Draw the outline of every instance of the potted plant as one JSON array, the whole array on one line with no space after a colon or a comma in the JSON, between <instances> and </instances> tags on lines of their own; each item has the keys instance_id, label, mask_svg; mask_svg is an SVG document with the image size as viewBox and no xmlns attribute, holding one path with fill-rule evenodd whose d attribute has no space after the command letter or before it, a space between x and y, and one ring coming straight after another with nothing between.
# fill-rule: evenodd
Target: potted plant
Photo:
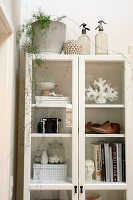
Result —
<instances>
[{"instance_id":1,"label":"potted plant","mask_svg":"<svg viewBox=\"0 0 133 200\"><path fill-rule=\"evenodd\" d=\"M30 20L25 21L25 23L20 26L18 31L17 32L17 43L19 43L23 35L24 35L23 42L22 40L21 46L22 48L26 53L35 54L42 52L55 53L61 53L66 37L66 25L60 21L66 16L64 16L51 20L51 16L50 15L46 15L42 10L38 10L38 12L33 14Z\"/></svg>"}]
</instances>

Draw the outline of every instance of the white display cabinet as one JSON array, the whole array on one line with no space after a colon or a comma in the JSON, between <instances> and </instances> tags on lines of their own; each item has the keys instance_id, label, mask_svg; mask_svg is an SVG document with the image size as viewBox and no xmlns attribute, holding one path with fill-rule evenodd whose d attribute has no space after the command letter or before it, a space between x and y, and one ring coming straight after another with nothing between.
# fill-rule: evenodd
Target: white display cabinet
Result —
<instances>
[{"instance_id":1,"label":"white display cabinet","mask_svg":"<svg viewBox=\"0 0 133 200\"><path fill-rule=\"evenodd\" d=\"M131 85L132 87L131 78L131 65L121 56L108 56L81 56L79 59L79 179L80 191L79 196L81 200L87 198L87 194L94 193L100 194L101 198L104 200L108 199L111 200L122 199L124 191L126 194L126 199L130 199L128 187L129 187L128 182L129 179L128 174L129 167L127 163L128 163L128 156L127 152L129 147L128 145L129 141L129 136L131 133L131 128L130 119L128 118L129 110L132 109L131 104ZM92 144L98 144L101 142L109 143L116 142L120 142L125 144L126 158L126 182L108 182L96 181L94 175L91 181L86 181L85 174L85 160L92 160ZM118 99L113 102L105 104L95 104L85 99L85 88L92 84L94 80L98 80L99 77L111 84L114 89L118 91ZM103 134L97 133L85 134L85 124L90 121L94 123L102 124L109 120L111 122L119 123L121 128L120 134Z\"/></svg>"},{"instance_id":2,"label":"white display cabinet","mask_svg":"<svg viewBox=\"0 0 133 200\"><path fill-rule=\"evenodd\" d=\"M70 199L81 200L87 199L89 194L96 193L102 197L102 200L122 200L123 194L125 192L128 200L132 200L131 195L131 187L129 184L131 181L131 176L129 176L129 159L128 150L130 143L129 138L132 133L132 127L130 119L132 106L131 103L131 94L130 94L132 87L131 80L132 76L131 69L131 65L121 56L114 55L98 56L47 55L41 54L37 56L45 61L40 68L34 64L36 57L31 55L26 55L26 76L25 99L25 145L24 168L24 200L47 199L48 192L52 194L51 199L59 199L60 191L66 190ZM107 182L97 181L94 179L91 181L85 181L85 159L91 159L91 144L101 141L108 142L121 142L125 144L126 162L126 182ZM65 163L67 166L67 177L66 181L41 181L33 179L33 165L35 161L35 156L40 146L46 149L53 140L64 144L65 150ZM85 88L95 80L98 80L98 78L102 78L106 80L118 91L118 100L107 104L96 104L85 100ZM63 94L64 96L71 97L72 101L68 104L66 103L62 104L55 102L51 103L49 102L42 104L36 104L35 97L40 95L40 91L36 87L37 83L46 81L54 82L58 85L55 89L55 94ZM95 133L91 134L85 134L85 124L90 121L94 123L102 124L107 121L120 123L121 131L119 134L99 134ZM61 119L61 129L60 133L38 133L37 125L41 118L57 118ZM72 118L72 125L67 126L67 118Z\"/></svg>"}]
</instances>

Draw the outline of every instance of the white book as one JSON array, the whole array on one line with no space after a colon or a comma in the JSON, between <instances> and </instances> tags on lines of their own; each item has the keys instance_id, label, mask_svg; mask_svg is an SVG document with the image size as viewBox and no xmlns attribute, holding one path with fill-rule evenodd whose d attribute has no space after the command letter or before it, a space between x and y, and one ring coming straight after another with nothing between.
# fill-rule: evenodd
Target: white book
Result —
<instances>
[{"instance_id":1,"label":"white book","mask_svg":"<svg viewBox=\"0 0 133 200\"><path fill-rule=\"evenodd\" d=\"M120 142L118 145L118 156L119 160L118 164L119 166L119 177L120 177L119 181L122 182L122 145Z\"/></svg>"},{"instance_id":2,"label":"white book","mask_svg":"<svg viewBox=\"0 0 133 200\"><path fill-rule=\"evenodd\" d=\"M120 171L119 158L119 152L118 154L119 150L119 146L118 143L115 143L116 147L117 157L117 182L120 182Z\"/></svg>"},{"instance_id":3,"label":"white book","mask_svg":"<svg viewBox=\"0 0 133 200\"><path fill-rule=\"evenodd\" d=\"M112 147L109 147L110 155L110 177L112 183L113 181L113 165L112 152Z\"/></svg>"},{"instance_id":4,"label":"white book","mask_svg":"<svg viewBox=\"0 0 133 200\"><path fill-rule=\"evenodd\" d=\"M91 148L92 152L92 160L93 160L95 165L95 169L94 174L95 172L95 178L97 181L101 181L101 151L100 144L91 144L92 146L92 150Z\"/></svg>"},{"instance_id":5,"label":"white book","mask_svg":"<svg viewBox=\"0 0 133 200\"><path fill-rule=\"evenodd\" d=\"M104 143L105 155L105 162L106 176L106 182L110 182L111 181L110 176L110 167L109 154L110 156L109 149L109 143Z\"/></svg>"}]
</instances>

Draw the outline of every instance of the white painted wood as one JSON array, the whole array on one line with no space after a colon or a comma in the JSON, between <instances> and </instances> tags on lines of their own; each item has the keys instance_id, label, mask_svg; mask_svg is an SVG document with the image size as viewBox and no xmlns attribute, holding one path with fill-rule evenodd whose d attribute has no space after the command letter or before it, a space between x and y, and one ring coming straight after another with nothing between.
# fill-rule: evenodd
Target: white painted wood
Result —
<instances>
[{"instance_id":1,"label":"white painted wood","mask_svg":"<svg viewBox=\"0 0 133 200\"><path fill-rule=\"evenodd\" d=\"M103 105L95 104L85 104L85 66L86 62L95 63L98 65L98 63L102 63L104 66L108 67L108 63L110 63L110 71L111 66L115 67L115 64L123 69L124 63L124 58L121 56L83 56L76 56L54 55L43 55L41 54L37 56L49 61L56 61L65 63L65 61L72 61L72 134L66 132L65 134L39 134L34 131L31 135L32 139L34 140L38 138L43 139L50 140L54 138L60 138L64 140L72 138L72 182L59 183L55 184L43 183L37 183L31 180L30 182L30 176L26 177L26 181L27 189L25 189L26 193L28 199L23 200L29 200L30 194L29 187L31 191L33 190L72 190L72 199L78 200L78 192L76 195L73 189L75 185L83 186L83 191L82 195L79 191L79 199L84 200L85 198L85 191L95 190L99 190L103 192L109 190L127 190L127 200L131 200L131 194L132 192L129 185L132 179L129 176L131 168L129 166L130 164L131 154L127 153L130 144L131 147L131 143L129 140L129 133L131 136L132 129L130 124L129 115L131 119L131 99L129 93L130 89L128 90L130 84L128 83L132 73L131 74L131 69L127 66L126 70L129 79L125 75L125 94L122 100L122 102L118 102L118 104L107 104ZM103 139L103 138L108 141L112 141L114 137L116 141L117 140L121 139L123 142L124 138L126 142L127 178L127 183L107 183L92 181L94 182L85 182L85 141L88 140L90 142ZM90 109L90 115L92 115L98 110L102 111L103 119L107 117L106 114L106 109L111 120L117 120L122 124L123 128L123 132L120 134L85 134L85 122L86 110L88 113L88 109ZM40 109L44 107L44 110L48 109L61 108L66 108L66 105L56 105L58 104L50 105L42 105L36 106L36 104L30 104L30 109L28 115L31 112L31 108L38 108ZM25 156L26 162L27 160L26 167L28 168L28 172L30 175L30 148ZM121 91L119 91L123 93L123 85ZM33 60L37 57L33 56ZM32 120L27 115L28 119ZM125 110L125 116L123 115ZM93 119L96 119L95 115ZM79 185L77 184L79 180ZM86 119L89 120L89 118Z\"/></svg>"},{"instance_id":2,"label":"white painted wood","mask_svg":"<svg viewBox=\"0 0 133 200\"><path fill-rule=\"evenodd\" d=\"M79 159L78 150L78 117L78 84L78 58L79 57L75 56L72 61L72 179L73 187L76 186L78 187L78 157ZM74 200L78 199L78 189L76 194L74 191L74 188L72 191L72 199Z\"/></svg>"},{"instance_id":3,"label":"white painted wood","mask_svg":"<svg viewBox=\"0 0 133 200\"><path fill-rule=\"evenodd\" d=\"M122 71L125 64L125 59L121 56L81 56L79 59L79 186L83 186L84 190L83 194L79 194L80 200L85 199L85 191L89 192L90 191L102 190L102 194L106 190L127 190L128 188L127 183L106 183L94 181L90 182L85 182L85 155L87 160L91 157L90 153L91 149L90 144L93 142L97 142L101 140L109 141L113 141L113 139L118 140L121 138L122 141L126 139L128 133L124 130L125 124L125 116L124 112L126 108L125 95L123 97L122 95L124 92L124 87L126 88L124 81L124 77L122 76L121 83L115 81L116 77L117 76L113 77L115 71L110 75L112 80L119 85L122 83L123 85L120 90L119 96L121 95L118 104L107 104L103 105L97 104L85 104L85 87L86 81L85 77L98 78L98 72L95 76L95 70L98 70L99 66L100 76L102 76L102 71L105 78L106 76L106 70L111 73L111 66L115 70L115 64L118 71L121 70L121 75L122 75ZM122 130L121 134L85 134L85 123L89 121L103 123L108 117L110 121L114 120L114 121L118 120L121 125L123 130ZM108 80L109 75L108 73L107 78ZM87 153L87 148L89 152ZM129 55L128 58L129 60ZM87 84L88 86L88 81Z\"/></svg>"},{"instance_id":4,"label":"white painted wood","mask_svg":"<svg viewBox=\"0 0 133 200\"><path fill-rule=\"evenodd\" d=\"M26 55L26 71L25 88L25 122L24 139L24 182L23 199L26 200L30 200L30 192L29 188L30 184L30 172L31 154L31 110L32 92L32 56Z\"/></svg>"},{"instance_id":5,"label":"white painted wood","mask_svg":"<svg viewBox=\"0 0 133 200\"><path fill-rule=\"evenodd\" d=\"M84 187L85 181L85 59L82 58L84 57L80 57L79 60L79 187L82 186ZM80 200L84 200L85 198L85 191L83 188L83 194L79 193L79 198Z\"/></svg>"},{"instance_id":6,"label":"white painted wood","mask_svg":"<svg viewBox=\"0 0 133 200\"><path fill-rule=\"evenodd\" d=\"M32 190L72 190L72 198L73 200L77 200L78 198L78 190L76 195L74 191L74 186L77 185L78 187L78 58L77 56L73 56L51 55L39 55L39 57L51 63L51 61L58 61L51 66L50 70L55 70L55 64L57 68L58 70L58 63L61 62L67 67L67 62L71 62L71 66L72 70L70 71L72 74L72 103L69 107L73 108L72 109L72 128L69 128L71 133L49 134L39 134L35 132L31 132L31 120L35 120L34 119L34 117L31 119L31 109L33 117L35 112L36 114L36 109L33 108L39 108L39 115L42 112L43 115L45 109L45 115L47 112L47 114L52 112L54 108L60 108L58 112L62 112L62 108L66 108L69 104L52 104L54 105L49 104L41 105L31 104L32 94L31 96L32 71L32 54L30 58L27 55L26 62L27 66L26 67L26 87L27 87L26 91L28 91L27 94L26 103L25 101L26 106L25 110L26 110L25 122L28 123L28 128L25 128L25 146L29 146L26 148L25 155L25 170L24 193L24 200L29 200L30 196L30 194L29 187L31 191ZM37 141L35 144L35 149L37 144L38 146L39 139L47 138L48 141L53 139L54 138L59 138L63 140L63 141L70 138L69 144L71 145L70 149L72 157L68 163L70 168L72 176L71 182L62 182L58 181L57 183L48 183L50 182L44 183L36 183L38 182L32 180L30 181L31 168L30 167L30 159L33 160L33 155L31 159L31 139L32 137L33 141L33 146L36 139ZM28 133L31 133L31 137L29 135L27 136ZM37 57L33 56L33 60ZM45 108L42 111L41 108ZM65 112L63 111L62 115ZM36 125L36 120L35 123ZM71 163L71 168L70 166Z\"/></svg>"},{"instance_id":7,"label":"white painted wood","mask_svg":"<svg viewBox=\"0 0 133 200\"><path fill-rule=\"evenodd\" d=\"M85 60L88 61L100 62L98 61L107 62L123 62L124 60L123 56L119 55L89 55L85 56L83 55L78 57L82 58L81 57ZM46 60L54 60L58 61L65 60L63 61L74 60L72 59L76 56L74 55L67 55L51 54L45 54L41 53L41 54L36 55L38 56L33 55L33 59L40 58Z\"/></svg>"},{"instance_id":8,"label":"white painted wood","mask_svg":"<svg viewBox=\"0 0 133 200\"><path fill-rule=\"evenodd\" d=\"M88 138L124 138L125 136L125 134L85 134L85 137Z\"/></svg>"},{"instance_id":9,"label":"white painted wood","mask_svg":"<svg viewBox=\"0 0 133 200\"><path fill-rule=\"evenodd\" d=\"M14 129L15 116L14 97L15 93L14 89L15 83L15 78L14 57L14 28L10 16L9 18L9 13L6 8L3 1L1 0L0 3L0 84L1 82L0 89L0 95L1 99L0 104L0 134L0 170L1 173L0 178L0 187L1 189L0 194L0 198L4 200L5 199L9 199L10 195L10 177L12 174L13 162L12 141L14 137L15 131L14 133L15 127Z\"/></svg>"},{"instance_id":10,"label":"white painted wood","mask_svg":"<svg viewBox=\"0 0 133 200\"><path fill-rule=\"evenodd\" d=\"M123 108L126 106L123 104L85 104L85 108Z\"/></svg>"},{"instance_id":11,"label":"white painted wood","mask_svg":"<svg viewBox=\"0 0 133 200\"><path fill-rule=\"evenodd\" d=\"M60 138L64 137L62 138L70 137L71 139L72 135L73 134L65 133L66 134L61 133L57 134L57 133L52 134L54 133L49 134L45 134L41 133L43 134L39 133L41 134L35 133L31 133L31 137L34 138L38 137L39 138L40 137L41 138L45 137L44 138L46 137L51 138L55 138L62 137Z\"/></svg>"},{"instance_id":12,"label":"white painted wood","mask_svg":"<svg viewBox=\"0 0 133 200\"><path fill-rule=\"evenodd\" d=\"M36 55L33 54L33 59L40 58L44 60L45 62L45 60L50 61L50 60L53 61L72 61L75 57L75 55L68 55L54 54L41 53Z\"/></svg>"},{"instance_id":13,"label":"white painted wood","mask_svg":"<svg viewBox=\"0 0 133 200\"><path fill-rule=\"evenodd\" d=\"M125 183L106 183L100 182L102 183L98 182L100 183L94 182L96 183L85 183L84 187L86 191L87 190L126 190L127 188L127 184Z\"/></svg>"},{"instance_id":14,"label":"white painted wood","mask_svg":"<svg viewBox=\"0 0 133 200\"><path fill-rule=\"evenodd\" d=\"M38 190L73 190L73 184L66 181L67 182L60 181L53 183L46 182L46 183L43 182L42 184L41 182L39 183L35 182L37 181L31 180L30 184L30 188L31 192L33 190L37 191Z\"/></svg>"},{"instance_id":15,"label":"white painted wood","mask_svg":"<svg viewBox=\"0 0 133 200\"><path fill-rule=\"evenodd\" d=\"M128 50L130 55L130 59L125 61L126 68L125 81L126 86L125 89L125 98L126 96L125 103L125 130L126 136L125 140L126 146L126 164L127 182L127 200L132 200L133 194L133 186L132 188L133 180L133 154L132 156L133 148L133 125L132 121L133 117L133 46L129 46Z\"/></svg>"},{"instance_id":16,"label":"white painted wood","mask_svg":"<svg viewBox=\"0 0 133 200\"><path fill-rule=\"evenodd\" d=\"M32 108L65 108L69 105L72 105L70 104L51 104L45 103L47 104L39 104L41 105L37 104L39 105L35 104L32 104Z\"/></svg>"},{"instance_id":17,"label":"white painted wood","mask_svg":"<svg viewBox=\"0 0 133 200\"><path fill-rule=\"evenodd\" d=\"M11 19L9 15L9 13L6 8L4 3L3 0L0 0L0 34L9 34L14 33L15 29L14 31L14 27Z\"/></svg>"}]
</instances>

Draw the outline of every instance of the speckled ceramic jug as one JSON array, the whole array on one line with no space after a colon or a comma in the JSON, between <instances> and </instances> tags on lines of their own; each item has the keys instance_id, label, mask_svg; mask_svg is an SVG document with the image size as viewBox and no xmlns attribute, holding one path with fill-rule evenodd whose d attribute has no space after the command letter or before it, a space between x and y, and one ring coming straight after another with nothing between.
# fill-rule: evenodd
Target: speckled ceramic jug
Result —
<instances>
[{"instance_id":1,"label":"speckled ceramic jug","mask_svg":"<svg viewBox=\"0 0 133 200\"><path fill-rule=\"evenodd\" d=\"M33 24L33 25L35 29L35 33L34 40L35 44L36 44L40 46L40 51L43 52L52 53L56 53L60 54L62 51L63 46L66 39L66 25L63 23L59 21L52 21L51 19L50 24L50 25L48 29L41 29L38 22L34 23Z\"/></svg>"}]
</instances>

